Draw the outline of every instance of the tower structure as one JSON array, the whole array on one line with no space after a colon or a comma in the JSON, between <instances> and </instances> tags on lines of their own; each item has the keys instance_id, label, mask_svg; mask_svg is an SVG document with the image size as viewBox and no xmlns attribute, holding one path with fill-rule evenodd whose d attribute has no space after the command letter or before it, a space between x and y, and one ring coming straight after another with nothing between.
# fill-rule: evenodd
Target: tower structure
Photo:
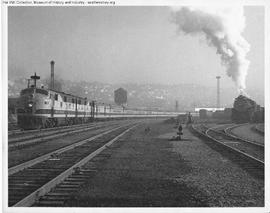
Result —
<instances>
[{"instance_id":1,"label":"tower structure","mask_svg":"<svg viewBox=\"0 0 270 213\"><path fill-rule=\"evenodd\" d=\"M126 104L127 104L127 91L125 89L121 88L120 88L114 91L114 100L116 104L120 106Z\"/></svg>"}]
</instances>

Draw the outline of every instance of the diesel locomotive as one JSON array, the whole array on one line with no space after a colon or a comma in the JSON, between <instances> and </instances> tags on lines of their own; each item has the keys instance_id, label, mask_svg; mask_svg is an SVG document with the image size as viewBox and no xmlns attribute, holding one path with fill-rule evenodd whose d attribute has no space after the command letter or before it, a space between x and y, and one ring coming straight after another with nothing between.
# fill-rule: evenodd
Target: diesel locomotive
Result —
<instances>
[{"instance_id":1,"label":"diesel locomotive","mask_svg":"<svg viewBox=\"0 0 270 213\"><path fill-rule=\"evenodd\" d=\"M95 120L113 118L138 117L175 116L179 113L173 112L168 112L140 110L129 109L122 106L111 105L88 100L89 99L70 94L54 90L53 88L47 89L43 87L37 88L36 81L41 78L35 74L35 75L30 77L34 80L34 84L24 89L20 92L20 96L18 100L17 116L18 126L23 129L30 129L49 128L62 125L70 125L88 122Z\"/></svg>"}]
</instances>

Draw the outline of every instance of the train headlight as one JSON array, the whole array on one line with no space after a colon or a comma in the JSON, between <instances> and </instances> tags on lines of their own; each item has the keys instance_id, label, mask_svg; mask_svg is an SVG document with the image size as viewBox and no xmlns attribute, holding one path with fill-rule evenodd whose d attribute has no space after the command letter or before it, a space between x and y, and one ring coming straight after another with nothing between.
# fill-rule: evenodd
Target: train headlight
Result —
<instances>
[{"instance_id":1,"label":"train headlight","mask_svg":"<svg viewBox=\"0 0 270 213\"><path fill-rule=\"evenodd\" d=\"M31 103L29 103L28 106L31 107L34 105Z\"/></svg>"}]
</instances>

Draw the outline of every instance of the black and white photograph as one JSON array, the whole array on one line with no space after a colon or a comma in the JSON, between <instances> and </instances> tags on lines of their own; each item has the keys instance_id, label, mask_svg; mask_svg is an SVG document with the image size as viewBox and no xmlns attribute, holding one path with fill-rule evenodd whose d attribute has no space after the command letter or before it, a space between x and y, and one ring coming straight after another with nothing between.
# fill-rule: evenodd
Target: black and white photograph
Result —
<instances>
[{"instance_id":1,"label":"black and white photograph","mask_svg":"<svg viewBox=\"0 0 270 213\"><path fill-rule=\"evenodd\" d=\"M264 0L257 4L243 1L210 3L200 1L189 4L178 1L153 1L126 3L122 1L30 1L3 1L2 6L2 107L2 203L4 212L54 212L125 211L222 212L269 212L269 144L269 91L269 42L267 38L269 27L269 7Z\"/></svg>"}]
</instances>

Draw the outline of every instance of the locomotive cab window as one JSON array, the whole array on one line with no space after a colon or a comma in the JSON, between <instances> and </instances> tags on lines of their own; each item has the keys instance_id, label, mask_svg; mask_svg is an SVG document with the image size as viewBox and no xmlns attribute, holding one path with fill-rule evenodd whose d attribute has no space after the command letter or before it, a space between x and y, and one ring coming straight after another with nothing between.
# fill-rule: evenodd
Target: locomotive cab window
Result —
<instances>
[{"instance_id":1,"label":"locomotive cab window","mask_svg":"<svg viewBox=\"0 0 270 213\"><path fill-rule=\"evenodd\" d=\"M48 95L48 91L43 89L38 89L37 87L36 92L37 93L42 94L47 96Z\"/></svg>"},{"instance_id":2,"label":"locomotive cab window","mask_svg":"<svg viewBox=\"0 0 270 213\"><path fill-rule=\"evenodd\" d=\"M21 95L29 94L34 93L34 88L28 88L26 89L25 89L21 91Z\"/></svg>"},{"instance_id":3,"label":"locomotive cab window","mask_svg":"<svg viewBox=\"0 0 270 213\"><path fill-rule=\"evenodd\" d=\"M58 100L58 94L55 94L55 98L54 96L55 100Z\"/></svg>"}]
</instances>

